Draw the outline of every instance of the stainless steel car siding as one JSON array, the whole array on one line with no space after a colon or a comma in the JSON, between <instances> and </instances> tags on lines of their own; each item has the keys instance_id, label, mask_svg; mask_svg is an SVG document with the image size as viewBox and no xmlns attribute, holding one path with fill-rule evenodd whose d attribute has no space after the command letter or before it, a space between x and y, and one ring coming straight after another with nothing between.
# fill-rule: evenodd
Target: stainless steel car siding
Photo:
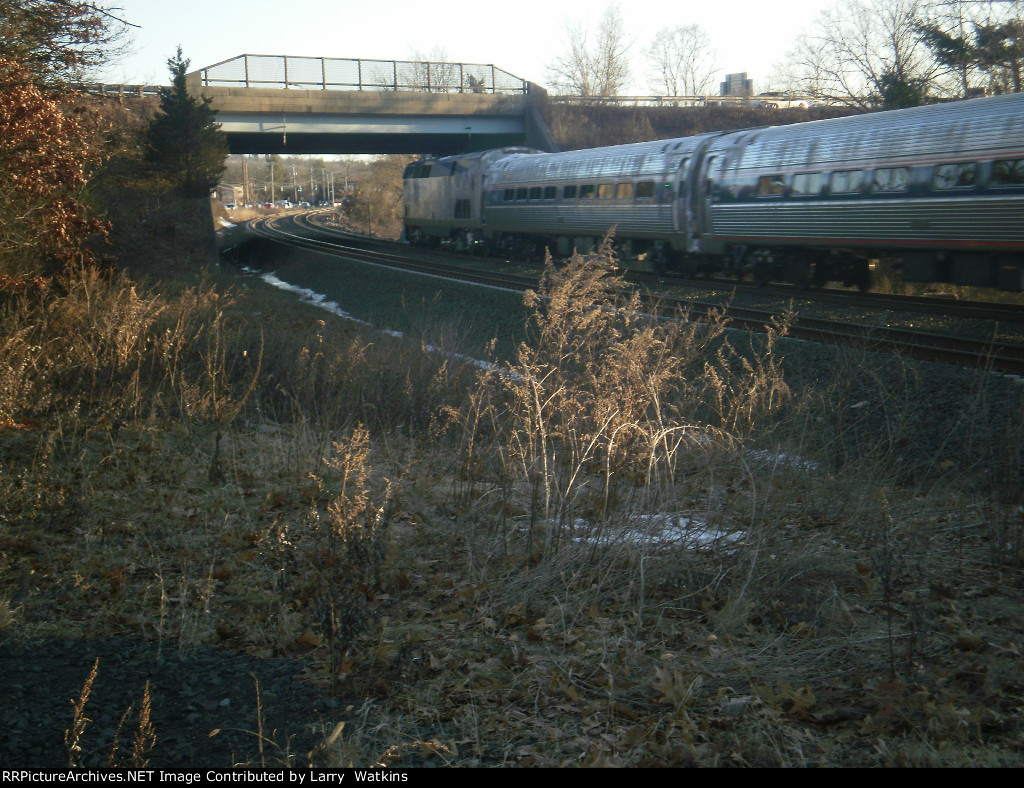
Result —
<instances>
[{"instance_id":1,"label":"stainless steel car siding","mask_svg":"<svg viewBox=\"0 0 1024 788\"><path fill-rule=\"evenodd\" d=\"M991 160L1024 152L1024 94L918 108L894 113L880 113L749 132L735 139L723 138L710 144L708 155L718 157L707 174L714 179L774 172L788 173L901 165L948 160ZM1024 242L1023 199L1018 195L967 195L905 198L892 200L862 199L731 203L710 205L709 247L717 252L735 238L793 239L793 243L814 243L813 238L869 244L900 243L989 243L1001 246Z\"/></svg>"},{"instance_id":2,"label":"stainless steel car siding","mask_svg":"<svg viewBox=\"0 0 1024 788\"><path fill-rule=\"evenodd\" d=\"M589 204L563 205L537 203L490 206L484 210L488 230L547 235L568 235L603 234L614 226L620 236L649 237L669 236L673 231L673 207L671 203L643 205L599 205L597 200L588 200Z\"/></svg>"},{"instance_id":3,"label":"stainless steel car siding","mask_svg":"<svg viewBox=\"0 0 1024 788\"><path fill-rule=\"evenodd\" d=\"M711 207L713 234L721 240L763 238L768 245L775 239L793 239L798 243L813 244L821 240L846 241L867 245L883 245L887 242L983 245L1024 248L1024 196L976 196L887 200L868 199L835 201L781 202L768 205L753 203L716 204Z\"/></svg>"}]
</instances>

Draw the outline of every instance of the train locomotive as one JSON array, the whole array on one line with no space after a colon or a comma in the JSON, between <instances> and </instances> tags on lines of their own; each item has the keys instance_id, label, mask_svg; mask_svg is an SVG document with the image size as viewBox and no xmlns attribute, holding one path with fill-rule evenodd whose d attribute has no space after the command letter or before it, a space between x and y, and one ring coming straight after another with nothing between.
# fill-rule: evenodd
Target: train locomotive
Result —
<instances>
[{"instance_id":1,"label":"train locomotive","mask_svg":"<svg viewBox=\"0 0 1024 788\"><path fill-rule=\"evenodd\" d=\"M1024 93L998 96L794 124L557 153L511 148L415 161L404 172L405 237L411 244L451 246L458 250L532 259L547 250L557 256L588 252L612 228L621 267L686 273L731 272L763 282L778 281L810 286L833 281L868 288L874 266L883 260L898 268L904 281L950 283L1024 291Z\"/></svg>"}]
</instances>

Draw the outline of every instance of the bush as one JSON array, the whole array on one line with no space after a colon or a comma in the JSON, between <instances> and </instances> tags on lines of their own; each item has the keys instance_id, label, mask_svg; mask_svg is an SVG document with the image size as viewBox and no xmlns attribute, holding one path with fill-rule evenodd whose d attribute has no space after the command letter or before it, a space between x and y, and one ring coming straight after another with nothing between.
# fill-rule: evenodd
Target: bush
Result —
<instances>
[{"instance_id":1,"label":"bush","mask_svg":"<svg viewBox=\"0 0 1024 788\"><path fill-rule=\"evenodd\" d=\"M533 311L530 339L521 345L513 362L482 372L468 406L452 415L462 428L461 477L467 484L460 494L464 501L476 497L475 483L482 478L497 479L508 495L515 484L523 481L531 488L531 520L553 524L546 536L546 549L557 549L561 530L583 516L603 521L615 513L655 512L676 499L688 456L708 456L743 444L764 416L787 394L774 351L774 336L755 363L741 358L724 338L725 321L715 317L709 323L686 322L684 314L667 321L641 308L640 296L617 275L610 235L593 255L574 255L563 269L548 263L538 292L527 292L526 303Z\"/></svg>"}]
</instances>

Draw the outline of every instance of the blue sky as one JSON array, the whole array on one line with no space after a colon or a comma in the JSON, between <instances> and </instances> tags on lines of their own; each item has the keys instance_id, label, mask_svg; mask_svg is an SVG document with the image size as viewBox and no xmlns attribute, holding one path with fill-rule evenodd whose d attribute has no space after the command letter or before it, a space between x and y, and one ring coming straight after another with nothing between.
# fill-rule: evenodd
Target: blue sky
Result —
<instances>
[{"instance_id":1,"label":"blue sky","mask_svg":"<svg viewBox=\"0 0 1024 788\"><path fill-rule=\"evenodd\" d=\"M133 31L133 52L100 75L107 82L167 84L166 62L180 43L194 70L243 54L279 54L372 59L409 59L443 50L450 61L493 64L517 76L545 85L545 65L565 49L565 24L598 20L608 3L579 0L520 0L514 3L433 3L420 0L299 0L293 3L280 0L176 0L172 4L155 0L108 0L109 5L121 7L124 18L141 27ZM757 0L726 0L720 3L691 0L630 0L619 3L626 30L634 42L631 52L636 94L650 94L642 51L658 29L697 22L707 30L716 46L721 73L745 71L755 80L755 89L763 89L775 63L781 61L797 36L831 0L787 0L779 4Z\"/></svg>"}]
</instances>

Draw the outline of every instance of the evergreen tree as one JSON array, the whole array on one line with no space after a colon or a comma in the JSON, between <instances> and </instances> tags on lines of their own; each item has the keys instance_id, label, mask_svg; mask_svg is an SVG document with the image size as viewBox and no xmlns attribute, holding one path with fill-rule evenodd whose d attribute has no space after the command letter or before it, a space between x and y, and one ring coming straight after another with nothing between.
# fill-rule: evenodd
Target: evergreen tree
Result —
<instances>
[{"instance_id":1,"label":"evergreen tree","mask_svg":"<svg viewBox=\"0 0 1024 788\"><path fill-rule=\"evenodd\" d=\"M157 175L186 197L205 197L215 189L224 170L228 149L226 139L215 119L216 112L210 108L210 98L197 99L189 95L186 86L186 74L191 61L183 58L180 46L175 57L166 61L173 77L171 87L162 89L160 96L160 111L151 122L147 134L147 160L153 167Z\"/></svg>"},{"instance_id":2,"label":"evergreen tree","mask_svg":"<svg viewBox=\"0 0 1024 788\"><path fill-rule=\"evenodd\" d=\"M882 73L878 80L877 85L879 102L884 109L898 109L918 106L927 103L928 85L928 80L917 77L909 76L894 69L888 69Z\"/></svg>"},{"instance_id":3,"label":"evergreen tree","mask_svg":"<svg viewBox=\"0 0 1024 788\"><path fill-rule=\"evenodd\" d=\"M979 65L990 78L991 85L995 92L1021 92L1024 88L1024 23L1018 18L1002 23L983 24L976 25L976 36Z\"/></svg>"}]
</instances>

